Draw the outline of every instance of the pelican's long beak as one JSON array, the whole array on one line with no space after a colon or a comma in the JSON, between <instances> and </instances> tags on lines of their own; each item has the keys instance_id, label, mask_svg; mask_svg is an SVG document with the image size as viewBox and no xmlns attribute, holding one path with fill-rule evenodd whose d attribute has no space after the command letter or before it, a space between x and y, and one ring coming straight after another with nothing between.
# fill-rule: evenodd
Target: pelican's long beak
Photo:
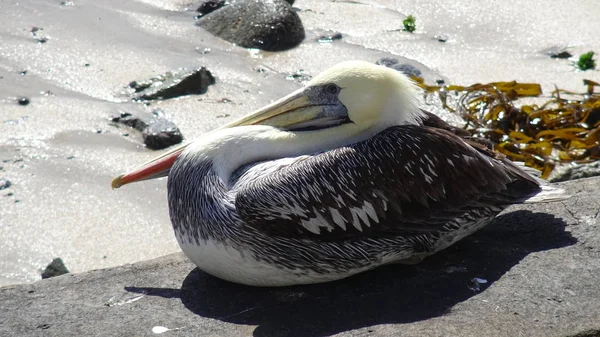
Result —
<instances>
[{"instance_id":1,"label":"pelican's long beak","mask_svg":"<svg viewBox=\"0 0 600 337\"><path fill-rule=\"evenodd\" d=\"M230 123L218 129L249 125L268 125L282 128L286 128L292 125L300 125L316 118L321 111L319 103L312 102L304 87L263 108ZM115 189L127 184L135 182L167 176L170 169L178 157L190 143L188 143L172 150L144 164L130 172L114 178L111 184L112 188Z\"/></svg>"}]
</instances>

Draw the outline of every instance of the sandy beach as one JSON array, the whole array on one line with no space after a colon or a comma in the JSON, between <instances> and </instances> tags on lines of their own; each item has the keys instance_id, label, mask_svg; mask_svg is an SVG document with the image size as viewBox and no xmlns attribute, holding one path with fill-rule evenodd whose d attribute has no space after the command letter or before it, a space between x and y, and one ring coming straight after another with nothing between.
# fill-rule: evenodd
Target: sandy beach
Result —
<instances>
[{"instance_id":1,"label":"sandy beach","mask_svg":"<svg viewBox=\"0 0 600 337\"><path fill-rule=\"evenodd\" d=\"M374 62L383 57L392 57L418 68L429 83L442 78L448 83L467 85L479 82L503 81L540 82L546 96L556 87L583 92L582 79L600 80L599 71L577 72L571 60L549 58L544 51L553 47L566 48L573 56L590 51L599 52L600 8L596 0L560 1L441 1L364 0L348 1L296 0L294 4L307 32L305 42L291 50L273 53L241 48L215 37L193 24L197 3L179 0L99 1L45 1L24 0L0 2L0 179L7 179L12 185L0 191L0 286L40 280L40 270L54 258L61 257L72 273L136 262L179 251L169 222L165 179L135 184L114 192L110 187L111 178L162 153L144 148L139 131L110 122L122 112L141 114L159 108L180 128L186 142L301 87L302 82L288 76L300 72L312 76L340 61L358 59ZM132 101L126 92L129 82L144 80L163 73L194 69L205 66L217 80L205 94L152 102L148 105ZM417 31L412 34L398 30L408 13L416 16ZM325 32L340 32L344 38L324 44L315 40ZM17 103L24 96L30 101L26 106ZM442 36L448 40L441 43L435 36Z\"/></svg>"}]
</instances>

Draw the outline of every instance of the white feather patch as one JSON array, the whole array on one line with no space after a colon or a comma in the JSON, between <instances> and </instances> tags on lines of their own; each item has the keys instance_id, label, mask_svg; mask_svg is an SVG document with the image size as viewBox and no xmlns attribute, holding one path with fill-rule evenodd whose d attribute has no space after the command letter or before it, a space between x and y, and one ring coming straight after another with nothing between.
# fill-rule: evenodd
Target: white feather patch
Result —
<instances>
[{"instance_id":1,"label":"white feather patch","mask_svg":"<svg viewBox=\"0 0 600 337\"><path fill-rule=\"evenodd\" d=\"M337 209L333 208L330 207L329 209L333 220L341 229L346 230L346 222L342 215L341 215Z\"/></svg>"}]
</instances>

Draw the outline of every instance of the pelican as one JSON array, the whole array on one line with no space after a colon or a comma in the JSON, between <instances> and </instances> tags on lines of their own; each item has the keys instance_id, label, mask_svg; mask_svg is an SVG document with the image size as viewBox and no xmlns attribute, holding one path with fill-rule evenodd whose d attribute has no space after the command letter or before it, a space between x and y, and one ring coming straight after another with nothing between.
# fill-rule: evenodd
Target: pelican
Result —
<instances>
[{"instance_id":1,"label":"pelican","mask_svg":"<svg viewBox=\"0 0 600 337\"><path fill-rule=\"evenodd\" d=\"M325 282L345 278L389 263L416 263L480 229L511 204L563 200L564 192L530 175L504 157L478 142L471 141L434 116L421 110L419 90L410 79L395 70L362 61L350 61L336 65L317 76L303 88L255 112L203 136L113 180L113 189L137 181L168 175L168 200L170 216L176 238L184 254L202 270L221 279L253 286L282 286Z\"/></svg>"}]
</instances>

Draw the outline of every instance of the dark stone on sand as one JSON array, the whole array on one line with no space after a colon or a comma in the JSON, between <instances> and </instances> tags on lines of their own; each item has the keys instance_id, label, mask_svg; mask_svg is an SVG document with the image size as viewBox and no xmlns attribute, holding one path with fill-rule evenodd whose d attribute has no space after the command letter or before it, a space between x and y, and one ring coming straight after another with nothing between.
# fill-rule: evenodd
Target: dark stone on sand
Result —
<instances>
[{"instance_id":1,"label":"dark stone on sand","mask_svg":"<svg viewBox=\"0 0 600 337\"><path fill-rule=\"evenodd\" d=\"M397 59L393 58L384 57L375 62L376 64L381 65L394 69L403 73L408 76L419 77L422 75L421 71L414 66L407 64L400 64Z\"/></svg>"},{"instance_id":2,"label":"dark stone on sand","mask_svg":"<svg viewBox=\"0 0 600 337\"><path fill-rule=\"evenodd\" d=\"M218 37L246 48L256 48L267 51L279 51L292 48L300 44L305 37L304 27L297 14L292 8L289 2L281 0L265 0L261 1L249 0L228 0L225 5L198 18L197 25L203 28ZM204 7L204 2L199 9Z\"/></svg>"},{"instance_id":3,"label":"dark stone on sand","mask_svg":"<svg viewBox=\"0 0 600 337\"><path fill-rule=\"evenodd\" d=\"M551 58L556 58L567 59L573 56L572 54L567 51L562 51L562 52L555 54L550 55Z\"/></svg>"},{"instance_id":4,"label":"dark stone on sand","mask_svg":"<svg viewBox=\"0 0 600 337\"><path fill-rule=\"evenodd\" d=\"M133 116L131 113L125 112L121 112L119 117L112 117L112 121L118 123L125 124L123 125L129 126L139 131L142 131L147 127L150 120L144 120L144 118L141 118L137 116Z\"/></svg>"},{"instance_id":5,"label":"dark stone on sand","mask_svg":"<svg viewBox=\"0 0 600 337\"><path fill-rule=\"evenodd\" d=\"M391 67L394 65L398 64L399 61L397 59L393 58L384 57L375 62L378 65L382 65L387 67Z\"/></svg>"},{"instance_id":6,"label":"dark stone on sand","mask_svg":"<svg viewBox=\"0 0 600 337\"><path fill-rule=\"evenodd\" d=\"M547 49L543 51L543 53L552 58L567 59L573 56L571 53L566 50L566 48L555 46Z\"/></svg>"},{"instance_id":7,"label":"dark stone on sand","mask_svg":"<svg viewBox=\"0 0 600 337\"><path fill-rule=\"evenodd\" d=\"M343 36L340 32L333 32L335 33L326 34L322 35L317 38L317 41L320 43L330 43L336 40L340 40L344 37Z\"/></svg>"},{"instance_id":8,"label":"dark stone on sand","mask_svg":"<svg viewBox=\"0 0 600 337\"><path fill-rule=\"evenodd\" d=\"M163 119L155 119L154 122L144 129L142 133L144 143L148 149L158 150L166 148L173 145L181 143L183 141L183 137L178 127L173 122Z\"/></svg>"},{"instance_id":9,"label":"dark stone on sand","mask_svg":"<svg viewBox=\"0 0 600 337\"><path fill-rule=\"evenodd\" d=\"M562 202L512 206L484 229L415 265L392 265L336 282L315 285L280 288L257 288L238 285L219 280L199 270L180 253L148 261L108 269L65 275L34 283L0 288L0 336L39 336L42 329L44 336L156 336L152 328L163 327L169 329L164 335L181 337L250 336L322 336L355 337L413 336L500 337L527 336L561 337L572 336L600 337L600 281L600 235L597 212L600 201L600 177L560 183L573 197Z\"/></svg>"},{"instance_id":10,"label":"dark stone on sand","mask_svg":"<svg viewBox=\"0 0 600 337\"><path fill-rule=\"evenodd\" d=\"M163 112L159 109L155 109L150 116L145 116L133 115L127 112L121 112L119 116L111 118L113 122L123 124L142 132L143 141L147 148L154 150L159 150L183 142L183 137L178 127L172 122L166 119ZM124 134L126 137L128 134Z\"/></svg>"},{"instance_id":11,"label":"dark stone on sand","mask_svg":"<svg viewBox=\"0 0 600 337\"><path fill-rule=\"evenodd\" d=\"M43 271L41 275L42 279L45 279L58 276L69 273L61 258L56 258L52 260L52 261Z\"/></svg>"},{"instance_id":12,"label":"dark stone on sand","mask_svg":"<svg viewBox=\"0 0 600 337\"><path fill-rule=\"evenodd\" d=\"M434 38L439 42L445 43L446 41L447 43L448 37L449 36L444 35L436 35Z\"/></svg>"},{"instance_id":13,"label":"dark stone on sand","mask_svg":"<svg viewBox=\"0 0 600 337\"><path fill-rule=\"evenodd\" d=\"M2 178L0 178L0 190L3 190L8 188L12 186L12 182L9 180ZM1 166L0 169L2 169Z\"/></svg>"},{"instance_id":14,"label":"dark stone on sand","mask_svg":"<svg viewBox=\"0 0 600 337\"><path fill-rule=\"evenodd\" d=\"M20 97L22 98L19 98L17 102L18 102L19 105L25 106L30 104L30 100L29 99L25 97Z\"/></svg>"},{"instance_id":15,"label":"dark stone on sand","mask_svg":"<svg viewBox=\"0 0 600 337\"><path fill-rule=\"evenodd\" d=\"M139 83L134 81L129 84L137 93L145 92L138 96L137 99L144 100L169 99L187 95L205 94L209 86L215 84L215 79L209 70L203 67L188 74L178 75L169 74L152 79L147 82ZM152 83L160 82L162 84L154 88Z\"/></svg>"}]
</instances>

